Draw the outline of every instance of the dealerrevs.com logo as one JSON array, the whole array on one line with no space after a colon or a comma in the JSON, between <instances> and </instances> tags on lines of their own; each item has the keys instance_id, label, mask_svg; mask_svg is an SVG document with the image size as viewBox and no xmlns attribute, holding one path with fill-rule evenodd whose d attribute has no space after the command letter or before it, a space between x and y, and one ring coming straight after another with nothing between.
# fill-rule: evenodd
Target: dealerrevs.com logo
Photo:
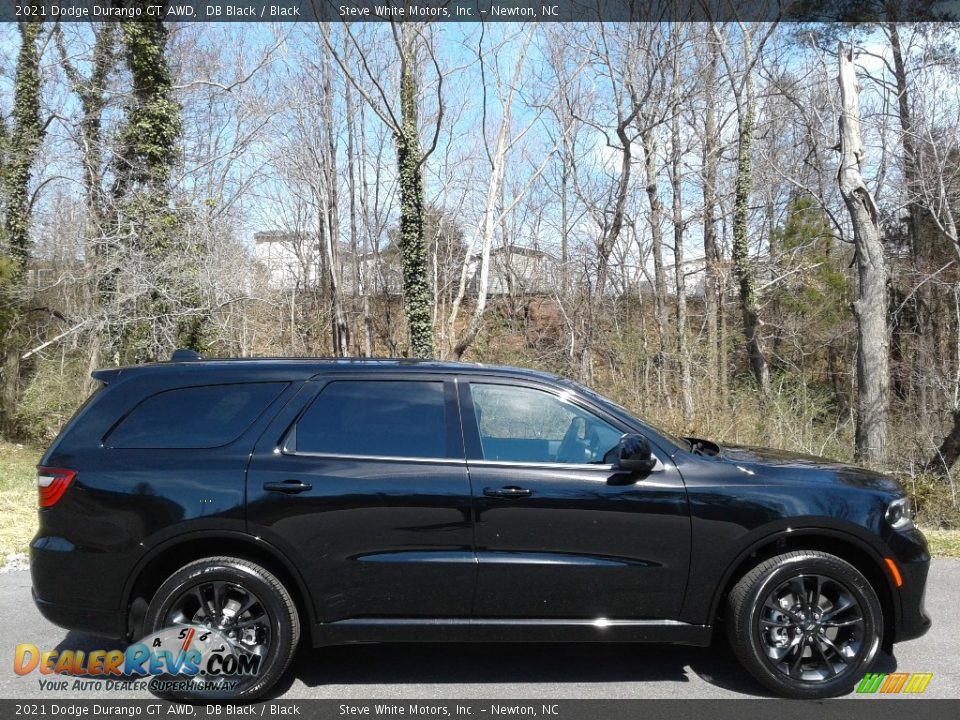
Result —
<instances>
[{"instance_id":1,"label":"dealerrevs.com logo","mask_svg":"<svg viewBox=\"0 0 960 720\"><path fill-rule=\"evenodd\" d=\"M889 694L916 694L923 693L932 678L933 673L867 673L857 685L856 692L862 694L872 694L876 693Z\"/></svg>"},{"instance_id":2,"label":"dealerrevs.com logo","mask_svg":"<svg viewBox=\"0 0 960 720\"><path fill-rule=\"evenodd\" d=\"M14 656L14 672L21 676L38 673L42 691L88 690L99 691L135 687L141 687L160 693L215 694L235 690L251 681L259 672L262 658L217 630L206 626L184 625L162 629L122 649L82 651L66 649L41 651L36 645L25 643L16 646ZM72 679L56 679L49 676L68 676Z\"/></svg>"}]
</instances>

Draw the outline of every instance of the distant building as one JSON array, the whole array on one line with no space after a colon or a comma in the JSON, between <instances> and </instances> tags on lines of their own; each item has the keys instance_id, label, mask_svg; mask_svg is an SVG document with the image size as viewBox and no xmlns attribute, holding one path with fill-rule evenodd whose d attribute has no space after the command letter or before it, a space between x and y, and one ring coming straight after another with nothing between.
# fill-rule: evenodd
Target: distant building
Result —
<instances>
[{"instance_id":1,"label":"distant building","mask_svg":"<svg viewBox=\"0 0 960 720\"><path fill-rule=\"evenodd\" d=\"M305 289L316 284L319 261L319 244L315 236L305 236L298 233L281 231L259 232L254 235L254 258L266 268L271 286L284 289Z\"/></svg>"},{"instance_id":2,"label":"distant building","mask_svg":"<svg viewBox=\"0 0 960 720\"><path fill-rule=\"evenodd\" d=\"M323 259L317 235L280 231L259 232L254 235L254 258L266 269L271 287L290 290L304 290L318 286ZM515 245L499 246L491 250L488 283L488 295L527 294L541 294L553 292L557 287L561 263L552 253ZM354 264L351 248L341 245L338 249L343 291L350 294L355 285L355 267L359 274L358 285L361 292L366 288L373 294L395 296L402 294L402 273L398 247L392 242L379 251L360 254ZM479 288L480 254L470 257L468 292L477 293ZM459 269L447 267L443 273L449 283L459 278Z\"/></svg>"},{"instance_id":3,"label":"distant building","mask_svg":"<svg viewBox=\"0 0 960 720\"><path fill-rule=\"evenodd\" d=\"M271 287L290 290L303 290L316 287L321 281L320 273L325 264L325 258L320 254L324 252L317 235L278 231L274 232L259 232L254 235L255 249L255 258L266 269ZM341 268L341 279L344 292L352 292L354 285L354 271L353 254L348 246L341 244L338 250L338 257ZM375 272L378 264L374 254L360 255L359 269L361 289L364 277L369 277L375 292L382 292L383 283L376 281ZM391 278L389 285L394 285Z\"/></svg>"},{"instance_id":4,"label":"distant building","mask_svg":"<svg viewBox=\"0 0 960 720\"><path fill-rule=\"evenodd\" d=\"M487 293L491 295L504 295L543 294L555 291L558 287L561 264L558 258L550 253L537 249L514 245L508 245L491 249ZM472 258L470 270L472 274L471 290L475 293L479 291L480 257L478 253Z\"/></svg>"}]
</instances>

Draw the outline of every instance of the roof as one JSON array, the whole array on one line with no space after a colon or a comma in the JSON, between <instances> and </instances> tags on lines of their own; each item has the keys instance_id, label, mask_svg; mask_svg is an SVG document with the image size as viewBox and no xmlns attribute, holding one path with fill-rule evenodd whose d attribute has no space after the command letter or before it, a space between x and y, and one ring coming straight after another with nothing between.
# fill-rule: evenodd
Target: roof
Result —
<instances>
[{"instance_id":1,"label":"roof","mask_svg":"<svg viewBox=\"0 0 960 720\"><path fill-rule=\"evenodd\" d=\"M109 382L121 373L172 372L181 372L187 369L205 374L220 371L240 372L249 371L264 371L274 375L287 371L299 377L306 377L329 370L354 370L364 372L374 372L389 369L418 372L448 373L478 371L491 374L517 376L557 381L560 377L544 371L506 366L409 358L343 358L325 357L195 358L191 358L180 351L176 351L177 358L170 361L100 369L95 371L92 376L104 382Z\"/></svg>"}]
</instances>

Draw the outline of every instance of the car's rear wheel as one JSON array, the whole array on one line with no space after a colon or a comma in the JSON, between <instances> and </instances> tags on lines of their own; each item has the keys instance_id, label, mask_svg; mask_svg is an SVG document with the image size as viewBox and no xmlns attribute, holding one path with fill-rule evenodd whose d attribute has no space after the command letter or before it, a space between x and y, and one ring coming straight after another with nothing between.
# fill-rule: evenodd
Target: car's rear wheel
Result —
<instances>
[{"instance_id":1,"label":"car's rear wheel","mask_svg":"<svg viewBox=\"0 0 960 720\"><path fill-rule=\"evenodd\" d=\"M882 609L874 588L859 570L841 558L819 551L795 551L767 559L740 578L728 597L728 630L731 646L744 667L764 686L780 695L796 698L825 698L849 692L874 661L881 644L883 625Z\"/></svg>"},{"instance_id":2,"label":"car's rear wheel","mask_svg":"<svg viewBox=\"0 0 960 720\"><path fill-rule=\"evenodd\" d=\"M162 697L191 700L209 699L252 700L263 696L283 674L292 659L299 638L300 628L295 603L281 581L264 567L246 560L232 557L210 557L191 562L172 574L158 589L148 607L144 627L156 645L179 654L182 648L199 651L199 671L192 675L166 674L154 680L151 690ZM209 659L214 653L218 655L211 665Z\"/></svg>"}]
</instances>

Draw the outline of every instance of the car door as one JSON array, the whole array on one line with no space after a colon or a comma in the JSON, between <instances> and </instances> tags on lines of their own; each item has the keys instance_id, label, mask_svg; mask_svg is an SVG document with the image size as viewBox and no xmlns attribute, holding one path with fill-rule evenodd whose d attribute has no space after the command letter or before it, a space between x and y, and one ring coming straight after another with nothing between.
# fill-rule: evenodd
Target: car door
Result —
<instances>
[{"instance_id":1,"label":"car door","mask_svg":"<svg viewBox=\"0 0 960 720\"><path fill-rule=\"evenodd\" d=\"M258 444L248 470L248 531L280 547L302 574L310 592L319 622L327 623L362 618L467 617L476 579L475 557L472 550L471 498L463 451L454 381L449 376L416 374L408 376L334 375L308 384L302 399L277 419Z\"/></svg>"},{"instance_id":2,"label":"car door","mask_svg":"<svg viewBox=\"0 0 960 720\"><path fill-rule=\"evenodd\" d=\"M685 489L678 471L662 448L651 448L659 461L654 471L640 477L617 471L613 463L620 436L630 429L571 391L499 377L463 377L459 388L469 472L474 490L475 538L479 569L474 618L676 619L683 600L690 554L690 523Z\"/></svg>"}]
</instances>

